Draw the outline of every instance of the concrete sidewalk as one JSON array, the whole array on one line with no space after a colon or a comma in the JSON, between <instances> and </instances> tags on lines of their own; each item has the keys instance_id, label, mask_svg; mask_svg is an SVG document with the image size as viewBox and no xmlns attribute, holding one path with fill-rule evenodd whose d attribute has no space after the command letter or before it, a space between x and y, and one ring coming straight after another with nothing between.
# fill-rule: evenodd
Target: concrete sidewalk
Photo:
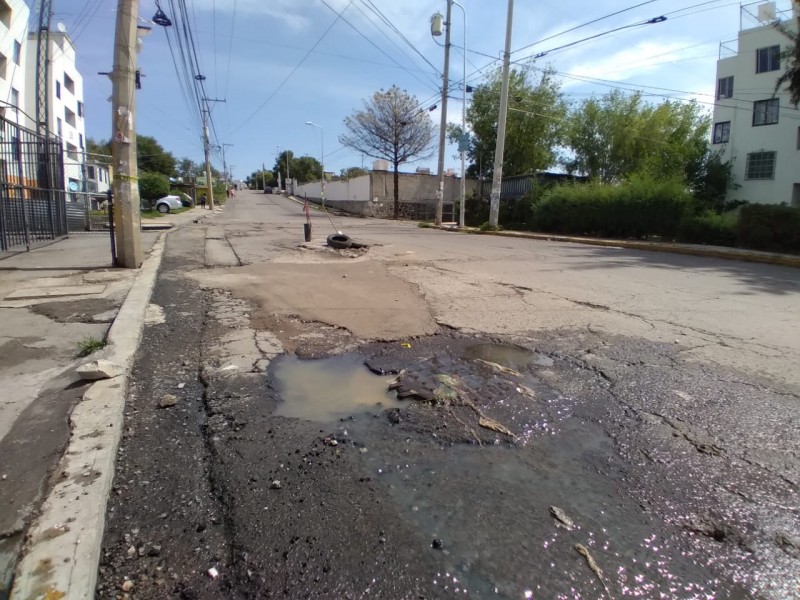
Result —
<instances>
[{"instance_id":1,"label":"concrete sidewalk","mask_svg":"<svg viewBox=\"0 0 800 600\"><path fill-rule=\"evenodd\" d=\"M0 390L0 483L0 598L7 598L14 570L18 567L12 598L40 598L51 588L67 594L59 597L92 598L97 561L80 552L99 553L106 497L112 479L117 436L123 408L128 369L137 346L164 244L164 231L143 231L141 240L146 261L140 270L113 268L109 233L81 233L0 260ZM74 370L80 363L104 357L124 367L124 375L92 384L81 381ZM159 224L177 227L215 214L198 208L158 219ZM92 341L107 345L84 359L77 356L80 344ZM58 488L72 484L66 507L63 489L59 501ZM44 574L42 560L53 566ZM50 524L55 519L61 529L53 530ZM21 553L27 558L17 566Z\"/></svg>"}]
</instances>

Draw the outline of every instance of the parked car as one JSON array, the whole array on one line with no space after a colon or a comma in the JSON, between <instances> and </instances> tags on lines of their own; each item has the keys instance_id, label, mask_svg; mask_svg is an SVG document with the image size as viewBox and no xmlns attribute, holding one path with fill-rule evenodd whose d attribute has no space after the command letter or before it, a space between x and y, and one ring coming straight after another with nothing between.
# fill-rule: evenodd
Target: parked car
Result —
<instances>
[{"instance_id":1,"label":"parked car","mask_svg":"<svg viewBox=\"0 0 800 600\"><path fill-rule=\"evenodd\" d=\"M266 194L272 194L273 192L273 188L269 186L266 186L263 191L265 195Z\"/></svg>"},{"instance_id":2,"label":"parked car","mask_svg":"<svg viewBox=\"0 0 800 600\"><path fill-rule=\"evenodd\" d=\"M167 213L174 209L179 209L184 207L180 197L176 195L168 195L156 201L155 206L156 210L161 213Z\"/></svg>"}]
</instances>

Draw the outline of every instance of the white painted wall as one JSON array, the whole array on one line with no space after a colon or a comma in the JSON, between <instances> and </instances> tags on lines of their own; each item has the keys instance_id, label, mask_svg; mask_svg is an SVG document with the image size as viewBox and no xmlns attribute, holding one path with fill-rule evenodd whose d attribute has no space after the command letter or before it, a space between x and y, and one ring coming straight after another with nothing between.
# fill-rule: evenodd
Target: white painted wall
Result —
<instances>
[{"instance_id":1,"label":"white painted wall","mask_svg":"<svg viewBox=\"0 0 800 600\"><path fill-rule=\"evenodd\" d=\"M49 71L49 107L48 124L51 134L61 137L64 149L65 184L69 186L70 181L77 183L79 191L83 189L83 153L85 149L85 111L83 89L83 79L76 65L76 48L67 33L51 32L49 41L51 61ZM28 35L27 70L27 82L29 90L26 112L35 117L36 109L36 53L37 41L35 32ZM67 83L68 79L72 82L70 91ZM70 123L74 116L74 124Z\"/></svg>"},{"instance_id":2,"label":"white painted wall","mask_svg":"<svg viewBox=\"0 0 800 600\"><path fill-rule=\"evenodd\" d=\"M26 106L26 78L27 28L30 11L24 0L0 0L0 9L4 15L0 22L0 50L3 66L0 70L0 108L6 119L24 126L33 126L21 111L28 112ZM12 102L12 89L18 91L19 105L20 111L10 108L6 105ZM14 49L15 43L20 45L20 54L19 65L14 62Z\"/></svg>"},{"instance_id":3,"label":"white painted wall","mask_svg":"<svg viewBox=\"0 0 800 600\"><path fill-rule=\"evenodd\" d=\"M800 113L789 101L789 96L784 88L776 94L780 104L778 124L753 126L753 109L755 101L773 98L776 82L786 66L786 61L782 60L779 70L756 74L756 50L779 44L783 50L790 45L789 40L769 24L740 31L738 38L738 54L717 61L717 79L734 76L733 97L726 99L717 99L713 119L714 123L730 121L730 142L714 145L722 149L724 160L732 160L734 181L741 187L728 193L728 199L740 199L755 203L777 204L782 203L800 205ZM775 178L766 180L746 180L747 154L760 151L776 151ZM797 32L797 19L789 19L783 24Z\"/></svg>"}]
</instances>

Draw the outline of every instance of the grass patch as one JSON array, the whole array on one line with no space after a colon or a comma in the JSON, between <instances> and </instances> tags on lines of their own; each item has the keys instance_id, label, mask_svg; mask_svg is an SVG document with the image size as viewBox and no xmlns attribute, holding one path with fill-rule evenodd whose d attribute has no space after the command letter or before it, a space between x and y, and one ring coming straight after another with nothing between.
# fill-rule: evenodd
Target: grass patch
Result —
<instances>
[{"instance_id":1,"label":"grass patch","mask_svg":"<svg viewBox=\"0 0 800 600\"><path fill-rule=\"evenodd\" d=\"M425 221L421 222L418 222L418 227L421 228L433 228L434 226L434 224L429 222L423 222Z\"/></svg>"},{"instance_id":2,"label":"grass patch","mask_svg":"<svg viewBox=\"0 0 800 600\"><path fill-rule=\"evenodd\" d=\"M99 339L92 336L88 336L77 343L77 357L85 357L106 346L106 341L103 339Z\"/></svg>"},{"instance_id":3,"label":"grass patch","mask_svg":"<svg viewBox=\"0 0 800 600\"><path fill-rule=\"evenodd\" d=\"M502 230L502 227L498 225L498 226L491 226L488 220L480 225L479 230L483 232L500 231Z\"/></svg>"},{"instance_id":4,"label":"grass patch","mask_svg":"<svg viewBox=\"0 0 800 600\"><path fill-rule=\"evenodd\" d=\"M191 209L188 207L184 207L179 209L171 209L169 213L161 213L156 210L144 210L140 211L141 219L155 219L163 217L169 214L179 214L186 211Z\"/></svg>"}]
</instances>

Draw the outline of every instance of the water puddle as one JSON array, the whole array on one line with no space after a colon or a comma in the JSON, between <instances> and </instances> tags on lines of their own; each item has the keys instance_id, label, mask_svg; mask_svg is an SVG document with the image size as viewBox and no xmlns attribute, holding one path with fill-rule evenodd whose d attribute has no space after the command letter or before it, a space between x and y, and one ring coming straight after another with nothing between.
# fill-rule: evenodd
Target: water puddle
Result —
<instances>
[{"instance_id":1,"label":"water puddle","mask_svg":"<svg viewBox=\"0 0 800 600\"><path fill-rule=\"evenodd\" d=\"M277 360L273 372L275 385L283 401L278 404L274 414L281 416L320 422L329 422L366 412L381 412L386 409L405 406L388 389L389 376L378 376L370 372L364 364L364 357L354 354L315 360L301 360L294 356L287 356Z\"/></svg>"},{"instance_id":2,"label":"water puddle","mask_svg":"<svg viewBox=\"0 0 800 600\"><path fill-rule=\"evenodd\" d=\"M694 563L698 558L676 543L631 499L619 493L619 481L602 472L618 467L613 442L598 425L572 420L558 436L541 437L534 448L476 447L463 444L432 452L429 444L410 439L387 444L386 432L375 432L371 422L357 422L347 428L371 449L362 459L366 468L396 504L401 516L439 546L444 568L434 583L445 591L481 598L553 598L602 597L603 589L576 549L576 543L585 546L602 566L607 586L623 596L693 598L711 596L716 585L707 572ZM570 529L559 527L552 514L552 506L558 507L575 523Z\"/></svg>"},{"instance_id":3,"label":"water puddle","mask_svg":"<svg viewBox=\"0 0 800 600\"><path fill-rule=\"evenodd\" d=\"M526 369L534 363L537 357L533 352L518 346L492 343L482 343L469 346L464 350L464 357L473 360L477 359L501 365L510 369L521 371Z\"/></svg>"}]
</instances>

